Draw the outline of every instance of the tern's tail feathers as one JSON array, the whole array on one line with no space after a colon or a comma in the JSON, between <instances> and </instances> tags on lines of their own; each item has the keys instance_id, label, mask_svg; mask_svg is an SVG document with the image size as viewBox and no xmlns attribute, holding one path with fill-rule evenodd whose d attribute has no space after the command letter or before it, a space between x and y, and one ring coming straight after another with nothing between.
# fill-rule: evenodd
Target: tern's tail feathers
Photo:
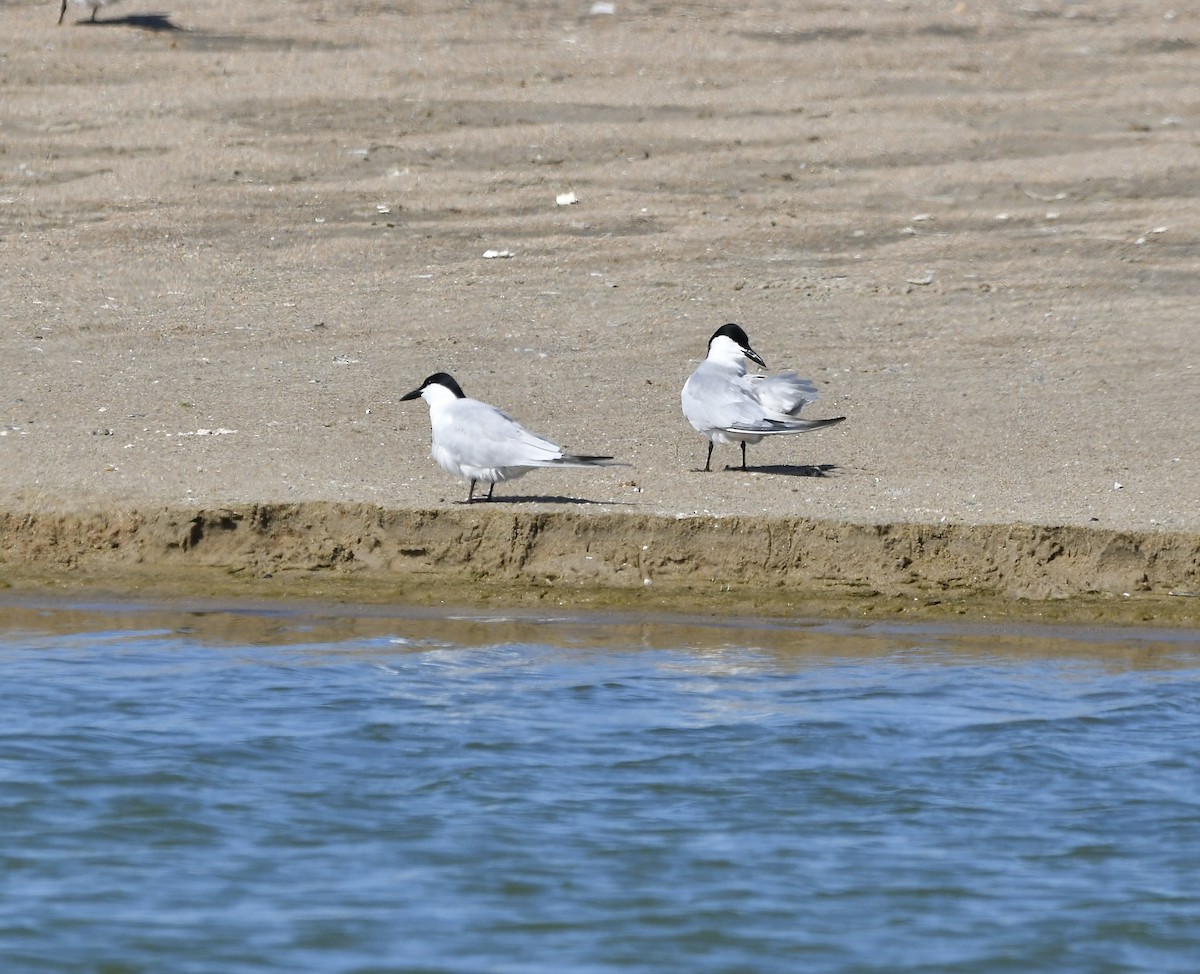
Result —
<instances>
[{"instance_id":1,"label":"tern's tail feathers","mask_svg":"<svg viewBox=\"0 0 1200 974\"><path fill-rule=\"evenodd\" d=\"M794 419L784 421L766 420L761 423L730 427L728 432L754 433L761 435L791 434L811 431L833 425L844 421L846 417L842 416L825 419L814 419L810 420Z\"/></svg>"},{"instance_id":2,"label":"tern's tail feathers","mask_svg":"<svg viewBox=\"0 0 1200 974\"><path fill-rule=\"evenodd\" d=\"M564 455L555 461L553 465L570 466L601 466L614 465L614 458L610 456L578 455Z\"/></svg>"}]
</instances>

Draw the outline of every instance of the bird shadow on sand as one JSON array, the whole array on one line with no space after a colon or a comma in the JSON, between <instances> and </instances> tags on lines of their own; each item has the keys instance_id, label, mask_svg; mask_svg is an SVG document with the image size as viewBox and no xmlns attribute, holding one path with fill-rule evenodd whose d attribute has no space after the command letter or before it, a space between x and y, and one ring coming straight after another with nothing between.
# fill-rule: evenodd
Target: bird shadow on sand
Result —
<instances>
[{"instance_id":1,"label":"bird shadow on sand","mask_svg":"<svg viewBox=\"0 0 1200 974\"><path fill-rule=\"evenodd\" d=\"M169 14L142 14L91 21L86 19L75 22L80 26L91 27L125 27L154 32L180 32L184 30L172 21Z\"/></svg>"},{"instance_id":2,"label":"bird shadow on sand","mask_svg":"<svg viewBox=\"0 0 1200 974\"><path fill-rule=\"evenodd\" d=\"M727 464L725 471L766 474L795 477L818 478L833 476L839 469L836 464L802 465L772 464L770 465L749 465L745 470L739 465L732 466Z\"/></svg>"},{"instance_id":3,"label":"bird shadow on sand","mask_svg":"<svg viewBox=\"0 0 1200 974\"><path fill-rule=\"evenodd\" d=\"M469 502L464 499L454 502L461 506L493 506L501 504L530 504L534 503L600 506L628 506L632 502L620 501L604 501L575 497L556 495L504 495L494 497L489 500L485 498L476 498Z\"/></svg>"}]
</instances>

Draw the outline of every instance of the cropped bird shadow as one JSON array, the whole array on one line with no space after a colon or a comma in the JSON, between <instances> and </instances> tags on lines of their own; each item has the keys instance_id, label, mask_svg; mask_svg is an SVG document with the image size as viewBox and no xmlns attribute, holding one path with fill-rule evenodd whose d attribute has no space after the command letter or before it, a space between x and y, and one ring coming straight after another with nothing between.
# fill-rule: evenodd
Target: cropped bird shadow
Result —
<instances>
[{"instance_id":1,"label":"cropped bird shadow","mask_svg":"<svg viewBox=\"0 0 1200 974\"><path fill-rule=\"evenodd\" d=\"M183 29L170 20L170 14L140 14L92 21L84 19L76 22L79 26L102 27L127 27L154 32L179 32Z\"/></svg>"},{"instance_id":2,"label":"cropped bird shadow","mask_svg":"<svg viewBox=\"0 0 1200 974\"><path fill-rule=\"evenodd\" d=\"M796 477L820 478L831 476L840 468L835 464L802 465L780 464L770 464L766 465L749 465L744 472ZM728 471L743 472L740 465L726 465L724 469Z\"/></svg>"},{"instance_id":3,"label":"cropped bird shadow","mask_svg":"<svg viewBox=\"0 0 1200 974\"><path fill-rule=\"evenodd\" d=\"M510 503L524 504L528 503L571 504L597 506L625 506L629 502L613 501L605 501L558 495L503 495L494 497L489 500L485 497L478 497L471 501L464 500L454 501L461 506L491 505Z\"/></svg>"}]
</instances>

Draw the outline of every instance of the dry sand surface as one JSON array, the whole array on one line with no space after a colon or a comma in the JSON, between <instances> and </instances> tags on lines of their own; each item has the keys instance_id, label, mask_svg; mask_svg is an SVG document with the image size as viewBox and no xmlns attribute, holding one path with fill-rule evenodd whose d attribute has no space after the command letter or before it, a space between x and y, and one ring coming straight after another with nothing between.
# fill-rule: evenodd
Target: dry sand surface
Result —
<instances>
[{"instance_id":1,"label":"dry sand surface","mask_svg":"<svg viewBox=\"0 0 1200 974\"><path fill-rule=\"evenodd\" d=\"M0 71L0 568L12 586L50 571L157 572L209 565L245 575L360 573L454 581L464 599L499 581L684 590L698 607L718 588L775 584L788 592L897 597L980 592L1037 599L1091 593L1154 600L1152 615L1194 620L1200 577L1200 353L1195 310L1200 242L1200 15L1189 5L1136 0L998 0L688 3L638 1L178 3L126 0L88 25L86 9L6 0ZM811 415L849 417L831 429L750 447L751 469L700 473L706 441L683 421L678 392L716 326L739 321L769 365L814 377L823 395ZM466 490L430 461L427 407L398 398L432 372L441 371L575 452L614 454L629 466L536 473L496 488L500 504L459 507ZM715 464L735 463L736 450L718 447Z\"/></svg>"}]
</instances>

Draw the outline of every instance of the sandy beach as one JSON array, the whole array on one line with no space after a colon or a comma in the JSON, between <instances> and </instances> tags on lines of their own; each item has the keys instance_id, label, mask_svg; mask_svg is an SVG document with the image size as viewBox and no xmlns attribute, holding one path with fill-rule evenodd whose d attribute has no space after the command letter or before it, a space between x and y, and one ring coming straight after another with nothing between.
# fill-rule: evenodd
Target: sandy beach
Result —
<instances>
[{"instance_id":1,"label":"sandy beach","mask_svg":"<svg viewBox=\"0 0 1200 974\"><path fill-rule=\"evenodd\" d=\"M700 609L739 584L773 591L763 604L963 598L1142 600L1139 618L1196 624L1200 585L1200 344L1195 317L1200 215L1200 14L1149 1L678 4L628 2L176 4L124 0L88 24L86 8L7 2L0 130L0 582L19 591L72 576L147 586L165 574L210 567L236 578L371 578L384 587L436 581L470 598L514 584L665 592ZM678 391L723 322L739 322L772 369L795 369L822 390L812 416L847 416L837 427L751 446L747 473L727 446L704 475L705 440L683 420ZM497 504L461 507L467 490L431 462L427 407L399 397L437 370L575 452L612 454L627 466L542 472L496 487Z\"/></svg>"}]
</instances>

